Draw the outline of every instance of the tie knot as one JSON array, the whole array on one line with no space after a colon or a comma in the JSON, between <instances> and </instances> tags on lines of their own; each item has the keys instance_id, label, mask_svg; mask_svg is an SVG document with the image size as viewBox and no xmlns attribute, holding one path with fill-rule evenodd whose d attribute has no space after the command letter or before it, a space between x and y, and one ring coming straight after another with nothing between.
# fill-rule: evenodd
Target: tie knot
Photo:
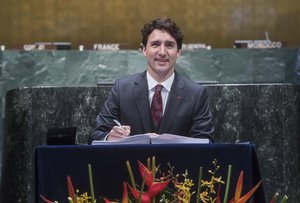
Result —
<instances>
[{"instance_id":1,"label":"tie knot","mask_svg":"<svg viewBox=\"0 0 300 203\"><path fill-rule=\"evenodd\" d=\"M159 84L155 86L155 93L160 93L163 87L163 85Z\"/></svg>"}]
</instances>

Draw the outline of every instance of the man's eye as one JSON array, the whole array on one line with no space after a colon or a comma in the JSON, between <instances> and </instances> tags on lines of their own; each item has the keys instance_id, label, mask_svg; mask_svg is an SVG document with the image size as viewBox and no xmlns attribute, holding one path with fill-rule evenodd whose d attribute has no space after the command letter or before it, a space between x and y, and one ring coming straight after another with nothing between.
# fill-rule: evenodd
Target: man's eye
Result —
<instances>
[{"instance_id":1,"label":"man's eye","mask_svg":"<svg viewBox=\"0 0 300 203\"><path fill-rule=\"evenodd\" d=\"M158 47L159 45L159 43L152 43L151 46L154 47Z\"/></svg>"},{"instance_id":2,"label":"man's eye","mask_svg":"<svg viewBox=\"0 0 300 203\"><path fill-rule=\"evenodd\" d=\"M175 45L173 43L169 43L165 45L167 46L165 47L170 48L174 48Z\"/></svg>"}]
</instances>

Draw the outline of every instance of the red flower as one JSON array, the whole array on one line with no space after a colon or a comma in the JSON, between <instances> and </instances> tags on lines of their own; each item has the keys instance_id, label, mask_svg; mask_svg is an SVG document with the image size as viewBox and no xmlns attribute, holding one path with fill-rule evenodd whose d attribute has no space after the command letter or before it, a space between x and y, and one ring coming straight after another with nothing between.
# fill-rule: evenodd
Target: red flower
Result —
<instances>
[{"instance_id":1,"label":"red flower","mask_svg":"<svg viewBox=\"0 0 300 203\"><path fill-rule=\"evenodd\" d=\"M128 197L128 193L127 189L126 182L123 182L123 192L122 203L128 203L129 201ZM106 198L104 196L104 199L105 203L115 203L113 202L112 202Z\"/></svg>"},{"instance_id":2,"label":"red flower","mask_svg":"<svg viewBox=\"0 0 300 203\"><path fill-rule=\"evenodd\" d=\"M42 195L39 196L47 203L55 203L52 201L47 199Z\"/></svg>"},{"instance_id":3,"label":"red flower","mask_svg":"<svg viewBox=\"0 0 300 203\"><path fill-rule=\"evenodd\" d=\"M147 167L140 162L138 162L139 166L140 173L142 177L145 177L145 184L147 185L148 189L148 191L146 192L142 192L141 198L141 202L144 203L151 203L151 198L155 197L157 195L164 190L164 189L168 184L170 181L170 179L166 181L162 182L156 182L152 179L154 179L152 176L151 171L149 171ZM128 185L130 190L132 194L136 200L139 200L141 192Z\"/></svg>"},{"instance_id":4,"label":"red flower","mask_svg":"<svg viewBox=\"0 0 300 203\"><path fill-rule=\"evenodd\" d=\"M71 177L69 176L67 176L68 189L69 197L71 197L71 198L74 203L78 203L78 200L76 195L74 189L71 179Z\"/></svg>"}]
</instances>

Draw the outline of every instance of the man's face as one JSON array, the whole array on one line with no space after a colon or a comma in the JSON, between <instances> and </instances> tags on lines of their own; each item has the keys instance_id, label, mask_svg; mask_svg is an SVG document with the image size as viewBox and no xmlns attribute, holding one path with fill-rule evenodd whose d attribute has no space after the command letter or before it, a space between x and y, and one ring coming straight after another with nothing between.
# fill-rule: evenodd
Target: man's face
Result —
<instances>
[{"instance_id":1,"label":"man's face","mask_svg":"<svg viewBox=\"0 0 300 203\"><path fill-rule=\"evenodd\" d=\"M145 48L144 46L143 52L147 60L148 66L148 70L151 76L160 82L170 77L173 72L174 72L176 61L180 54L180 50L178 50L177 44L175 39L166 31L162 30L155 29L148 37L147 43Z\"/></svg>"}]
</instances>

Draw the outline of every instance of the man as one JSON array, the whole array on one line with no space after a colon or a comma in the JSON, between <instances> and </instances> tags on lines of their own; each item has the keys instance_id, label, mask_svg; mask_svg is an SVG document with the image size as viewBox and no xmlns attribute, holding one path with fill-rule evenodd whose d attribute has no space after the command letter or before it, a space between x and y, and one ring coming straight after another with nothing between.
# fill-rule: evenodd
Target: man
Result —
<instances>
[{"instance_id":1,"label":"man","mask_svg":"<svg viewBox=\"0 0 300 203\"><path fill-rule=\"evenodd\" d=\"M125 78L116 80L108 97L96 119L96 127L91 134L89 138L90 143L94 140L98 139L103 140L111 140L118 139L132 135L148 133L159 134L167 133L202 138L210 138L213 131L212 116L209 108L207 91L204 87L189 80L177 74L175 70L176 59L180 56L183 38L183 32L171 19L160 18L144 25L142 32L143 53L147 60L148 65L147 70L142 73L129 76ZM118 121L122 124L117 125ZM158 107L155 110L154 106Z\"/></svg>"},{"instance_id":2,"label":"man","mask_svg":"<svg viewBox=\"0 0 300 203\"><path fill-rule=\"evenodd\" d=\"M299 47L297 54L295 67L294 82L293 80L294 84L299 85L300 85L300 49Z\"/></svg>"}]
</instances>

